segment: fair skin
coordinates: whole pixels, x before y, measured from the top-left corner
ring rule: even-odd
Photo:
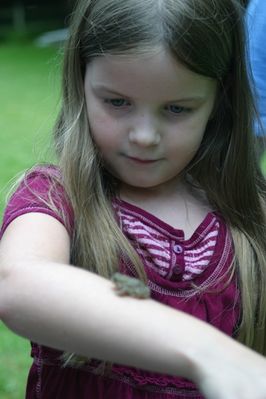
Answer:
[[[17,218],[8,226],[0,243],[0,317],[8,327],[18,334],[38,343],[70,352],[157,372],[186,377],[194,381],[207,399],[266,399],[266,360],[205,323],[190,316],[150,299],[140,300],[134,298],[117,296],[110,281],[89,272],[70,265],[70,239],[66,230],[56,219],[44,214],[30,213]],[[170,194],[179,184],[179,179],[169,178],[169,185],[164,185],[161,178],[172,171],[172,162],[171,167],[159,167],[161,181],[154,181],[153,187],[144,187],[148,183],[147,172],[137,165],[134,170],[139,170],[142,186],[134,200],[136,201],[143,197],[146,191],[162,193],[161,186],[167,186]],[[123,186],[122,196],[133,192],[132,185],[135,174],[125,173],[132,180]],[[116,144],[110,156],[114,156],[114,166],[116,166]],[[151,152],[136,153],[127,155],[150,155]],[[155,153],[165,158],[167,151]],[[147,204],[151,204],[151,194],[147,198]],[[120,173],[120,164],[115,173]]]
[[[85,77],[85,95],[91,132],[108,170],[121,182],[120,197],[151,212],[173,226],[184,230],[186,238],[189,238],[199,224],[210,210],[206,203],[202,203],[197,196],[193,196],[182,182],[180,175],[198,150],[208,121],[213,110],[216,94],[216,82],[211,79],[195,74],[176,61],[169,53],[160,48],[153,53],[136,57],[128,56],[108,56],[96,58],[88,64]]]

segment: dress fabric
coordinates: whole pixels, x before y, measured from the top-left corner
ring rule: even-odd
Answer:
[[[208,214],[189,239],[185,239],[183,231],[174,228],[148,212],[119,199],[115,198],[113,202],[113,208],[121,228],[141,258],[147,275],[152,298],[176,309],[181,310],[209,323],[230,336],[234,336],[240,315],[240,298],[236,276],[229,280],[233,255],[232,239],[224,221],[221,216],[214,212]],[[60,357],[62,352],[31,342],[33,363],[29,373],[26,395],[26,399],[183,399],[204,399],[193,383],[183,378],[150,372],[122,365],[114,364],[108,375],[101,375],[101,361],[93,358],[81,367],[68,366],[63,369]],[[63,188],[59,182],[60,174],[58,168],[51,166],[35,168],[20,185],[7,205],[0,234],[0,239],[9,224],[17,217],[30,212],[40,212],[54,217],[65,226],[71,237],[75,221],[74,214]],[[135,275],[133,267],[128,260],[121,257],[120,264],[120,271],[131,276]],[[52,209],[48,204],[48,199],[54,203]]]

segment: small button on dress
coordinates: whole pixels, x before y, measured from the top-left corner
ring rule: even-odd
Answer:
[[[173,273],[176,275],[180,275],[182,272],[182,268],[178,265],[177,265],[173,267]]]
[[[183,249],[181,245],[174,245],[174,249],[173,247],[175,253],[177,254],[181,254],[183,251]]]

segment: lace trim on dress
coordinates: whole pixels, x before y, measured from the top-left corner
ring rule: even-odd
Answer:
[[[135,388],[150,392],[159,393],[170,394],[182,399],[190,398],[195,399],[203,399],[196,387],[193,383],[183,378],[147,372],[143,370],[132,368],[126,366],[114,365],[111,371],[107,374],[102,374],[103,366],[102,368],[103,362],[94,358],[90,362],[81,366],[68,366],[68,368],[80,369],[81,370],[105,378],[110,378]],[[60,366],[60,361],[55,359],[53,360],[43,357],[35,356],[33,362],[41,368],[44,366]]]

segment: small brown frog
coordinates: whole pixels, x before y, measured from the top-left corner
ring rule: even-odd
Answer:
[[[115,289],[118,295],[123,296],[131,296],[137,298],[145,299],[150,297],[150,289],[140,280],[120,273],[116,273],[112,276],[112,280],[115,284]]]

